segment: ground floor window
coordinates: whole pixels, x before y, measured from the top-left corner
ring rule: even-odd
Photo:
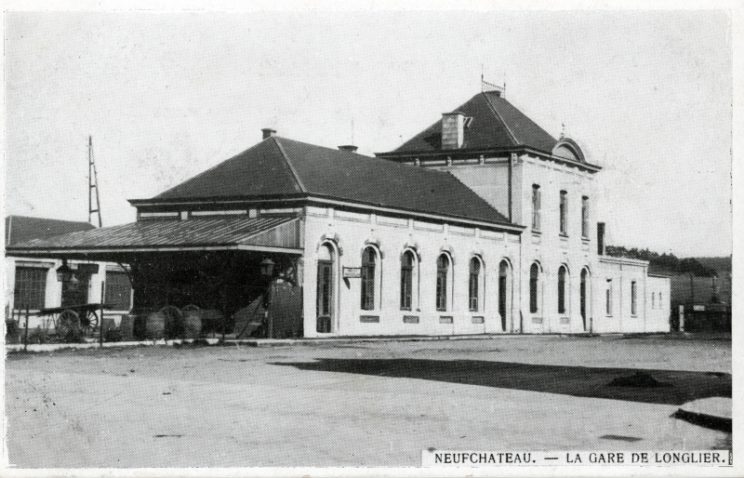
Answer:
[[[413,296],[413,274],[415,258],[411,251],[405,251],[402,257],[401,266],[401,289],[400,306],[401,310],[412,310]]]
[[[613,307],[612,301],[613,289],[612,283],[612,279],[608,279],[606,287],[606,315],[611,316]]]
[[[332,324],[333,302],[334,289],[333,285],[334,253],[328,245],[324,245],[320,248],[317,266],[316,310],[317,323],[316,326],[316,331],[320,333],[330,333],[332,330]]]
[[[48,273],[48,269],[44,268],[28,267],[16,267],[15,272],[14,305],[14,309],[30,309],[34,310],[43,309],[45,305],[45,292],[46,280]]]
[[[529,291],[530,305],[530,313],[537,313],[539,310],[538,292],[539,284],[539,275],[540,271],[537,263],[533,263],[530,269],[530,287]]]
[[[449,258],[446,254],[441,254],[437,260],[436,292],[436,307],[437,311],[446,311],[448,304],[447,290],[449,270],[451,266]]]
[[[567,270],[565,266],[560,266],[558,274],[558,314],[566,314],[566,284]]]
[[[631,285],[631,315],[637,315],[637,282],[632,280]]]
[[[377,254],[372,247],[366,247],[362,255],[361,280],[361,310],[374,310],[375,306],[375,274]]]
[[[481,271],[482,270],[480,261],[477,257],[473,257],[470,262],[469,281],[469,311],[475,312],[479,310],[479,294]]]

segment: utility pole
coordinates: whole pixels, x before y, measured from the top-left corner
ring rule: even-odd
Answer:
[[[88,222],[92,224],[92,217],[93,213],[97,213],[98,223],[98,228],[102,227],[102,222],[100,206],[99,187],[98,188],[97,172],[94,160],[92,142],[92,136],[89,136],[88,147],[88,164],[89,168],[88,175],[89,211]],[[95,207],[93,204],[95,198]]]

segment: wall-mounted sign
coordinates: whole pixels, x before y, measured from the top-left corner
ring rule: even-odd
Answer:
[[[342,272],[343,278],[361,278],[361,267],[345,267],[344,265]]]

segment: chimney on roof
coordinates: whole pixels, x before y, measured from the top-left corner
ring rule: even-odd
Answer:
[[[264,128],[260,131],[262,131],[264,140],[270,137],[275,136],[277,132],[275,129],[269,128]]]
[[[338,148],[340,151],[344,151],[351,152],[353,153],[357,151],[358,147],[354,145],[339,145]]]
[[[598,255],[605,255],[605,222],[597,222],[597,239]]]
[[[453,149],[458,149],[462,147],[464,142],[464,134],[466,119],[465,115],[460,112],[454,112],[450,113],[443,113],[442,118],[442,125],[441,147],[446,150]]]

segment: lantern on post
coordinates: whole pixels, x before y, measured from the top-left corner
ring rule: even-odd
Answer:
[[[272,277],[274,272],[275,262],[269,258],[265,258],[260,264],[260,269],[261,275],[268,278]]]
[[[67,260],[63,258],[63,263],[56,271],[58,281],[65,283],[71,281],[73,276],[73,272],[71,268],[67,264]]]

